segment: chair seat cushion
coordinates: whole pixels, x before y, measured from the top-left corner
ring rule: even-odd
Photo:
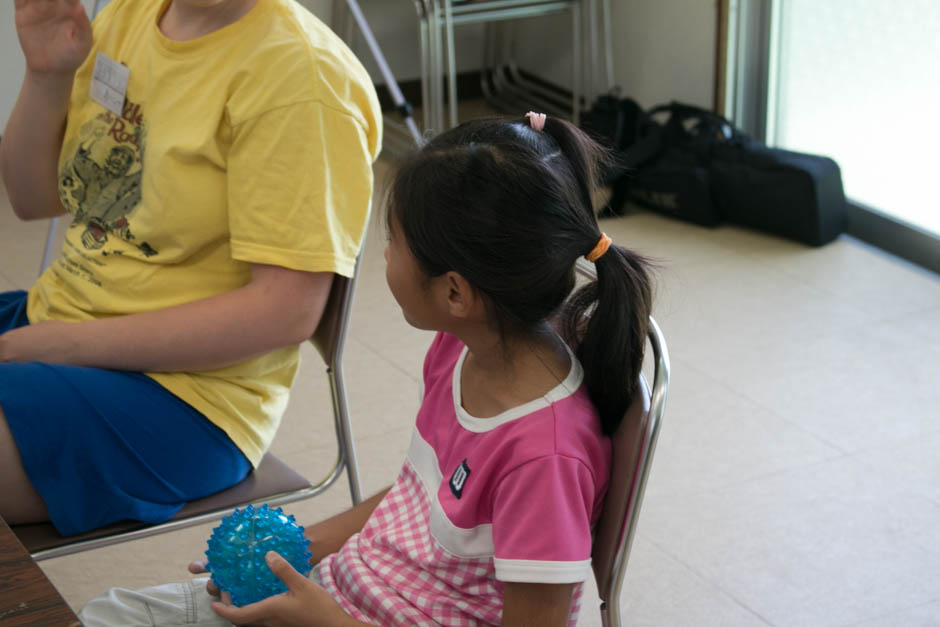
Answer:
[[[241,482],[228,489],[187,504],[169,521],[172,522],[184,520],[200,515],[217,511],[219,519],[235,506],[261,501],[276,495],[311,487],[309,482],[272,454],[266,454],[261,464]],[[145,528],[147,524],[136,521],[122,521],[86,533],[70,536],[61,536],[50,523],[43,523],[12,526],[13,531],[29,552],[33,553],[83,541],[107,537]]]

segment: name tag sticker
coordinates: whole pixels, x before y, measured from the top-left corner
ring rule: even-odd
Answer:
[[[118,116],[122,115],[125,98],[130,72],[129,68],[115,61],[99,51],[96,58],[90,89],[89,96],[92,100],[100,104]]]

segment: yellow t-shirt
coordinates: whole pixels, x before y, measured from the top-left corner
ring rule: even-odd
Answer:
[[[351,275],[369,214],[372,192],[372,165],[381,144],[381,113],[370,78],[349,49],[324,24],[292,0],[262,0],[240,21],[190,42],[168,40],[156,25],[170,0],[113,0],[94,23],[95,47],[75,77],[60,160],[59,194],[72,217],[61,258],[42,275],[29,294],[28,317],[33,323],[49,319],[80,321],[165,308],[230,291],[250,281],[250,263],[271,264],[304,271]],[[299,347],[287,347],[224,369],[194,373],[146,373],[224,430],[255,466],[272,440],[299,364]],[[131,69],[122,116],[115,115],[89,97],[93,69],[99,52]]]

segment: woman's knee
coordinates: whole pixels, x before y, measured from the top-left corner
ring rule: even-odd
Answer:
[[[135,625],[150,625],[154,626],[173,625],[217,626],[230,624],[213,613],[209,605],[214,599],[205,592],[205,578],[179,584],[167,584],[139,590],[131,590],[116,588],[86,604],[78,615],[84,627],[101,627]]]

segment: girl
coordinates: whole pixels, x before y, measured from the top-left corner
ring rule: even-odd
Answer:
[[[522,625],[564,625],[576,622],[581,583],[590,576],[591,530],[600,513],[609,474],[610,439],[632,398],[624,383],[639,379],[652,291],[644,261],[599,232],[591,201],[600,149],[570,123],[530,112],[523,120],[474,120],[439,136],[402,165],[391,187],[388,206],[387,282],[410,325],[438,331],[424,362],[424,393],[407,459],[393,487],[344,514],[306,529],[316,564],[308,580],[275,554],[268,554],[270,566],[288,584],[289,592],[240,609],[216,601],[211,607],[223,619],[239,624]],[[131,623],[129,615],[95,621],[118,606],[156,597],[171,606],[166,586],[137,593],[116,592],[87,606],[82,617],[87,625]],[[580,255],[596,263],[598,280],[567,299],[575,284],[574,265]],[[209,607],[207,592],[187,589],[198,607]]]

